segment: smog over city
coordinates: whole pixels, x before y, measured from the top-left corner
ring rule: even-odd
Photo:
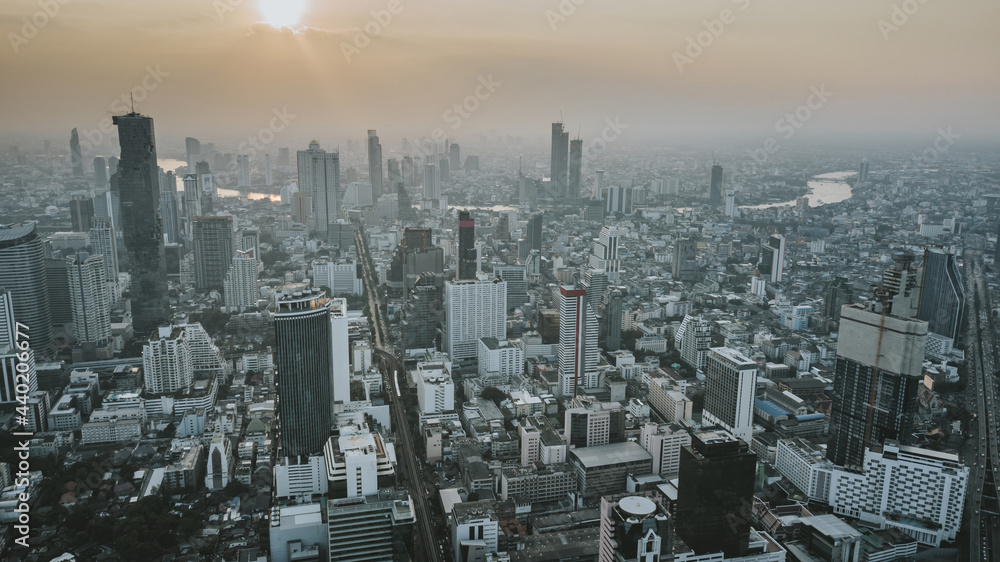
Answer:
[[[151,560],[281,562],[380,560],[451,562],[1000,560],[1000,369],[997,343],[1000,255],[999,3],[984,0],[627,0],[344,0],[4,0],[0,19],[0,559],[16,561]]]

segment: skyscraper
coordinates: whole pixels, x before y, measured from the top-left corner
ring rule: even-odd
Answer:
[[[672,275],[674,279],[684,282],[692,282],[696,280],[697,276],[697,241],[687,238],[675,240],[672,268]]]
[[[187,173],[194,173],[196,163],[201,160],[201,146],[199,140],[188,136],[185,140],[187,167]]]
[[[532,213],[527,222],[526,240],[530,250],[541,250],[543,243],[543,215],[540,213]]]
[[[351,373],[349,362],[350,358],[349,341],[348,308],[346,299],[340,298],[330,299],[331,347],[331,358],[332,362],[331,377],[331,420],[334,412],[332,408],[336,403],[347,403],[351,401],[350,390],[350,377]]]
[[[15,312],[14,294],[0,286],[0,404],[9,404],[18,402],[18,397],[36,391],[38,387],[35,363],[35,348],[31,346],[25,351],[18,347],[18,319]],[[21,329],[31,343],[34,334],[28,325],[28,330]],[[24,386],[18,387],[27,383],[28,392],[23,392]]]
[[[600,199],[603,197],[605,188],[604,184],[604,180],[605,170],[595,170],[595,179],[594,190],[591,196],[594,199]]]
[[[226,276],[235,254],[233,223],[233,217],[229,215],[223,216],[199,216],[194,218],[193,231],[194,262],[195,268],[195,287],[199,290],[223,289]]]
[[[276,294],[275,328],[276,336],[275,368],[278,391],[278,411],[282,456],[314,455],[321,453],[330,435],[331,423],[331,406],[333,401],[332,382],[333,367],[330,301],[322,290],[309,290],[301,292]]]
[[[449,149],[450,169],[456,171],[460,170],[461,168],[460,145],[457,143],[451,143]]]
[[[270,187],[273,183],[273,173],[272,162],[270,154],[265,154],[265,185]]]
[[[583,139],[572,139],[569,144],[569,158],[568,187],[566,196],[570,198],[576,198],[580,197],[580,190],[582,169],[583,151]]]
[[[167,290],[167,275],[162,224],[159,212],[160,196],[153,119],[133,112],[128,114],[113,117],[113,122],[118,128],[121,157],[116,175],[120,199],[122,230],[130,267],[133,325],[137,333],[151,334],[170,314]]]
[[[763,275],[768,275],[771,283],[780,283],[783,279],[783,271],[785,260],[786,238],[779,234],[773,234],[762,247],[758,267],[758,272]]]
[[[863,184],[868,182],[869,168],[869,162],[867,158],[862,158],[859,168],[859,172],[858,183]]]
[[[382,150],[376,130],[368,130],[368,151],[369,173],[369,180],[372,187],[372,196],[373,200],[377,200],[384,192],[383,185]]]
[[[618,244],[621,232],[618,226],[604,226],[601,231],[598,239],[594,241],[593,250],[590,260],[590,267],[607,272],[607,279],[610,284],[618,284],[621,269],[620,262]]]
[[[675,513],[677,534],[697,555],[722,551],[727,559],[746,555],[749,547],[750,523],[756,468],[756,456],[745,442],[722,430],[707,429],[693,434],[691,445],[682,448],[679,469],[678,495]]]
[[[30,345],[38,357],[50,357],[54,350],[53,343],[51,314],[45,263],[45,254],[42,241],[36,233],[36,222],[11,225],[0,225],[0,289],[6,289],[10,294],[15,318],[30,328]]]
[[[459,211],[458,254],[457,279],[460,280],[475,279],[477,274],[477,269],[476,265],[477,257],[477,252],[475,244],[475,222],[469,211]]]
[[[433,164],[427,164],[424,166],[423,179],[423,198],[426,200],[433,200],[440,199],[441,195],[441,188],[440,183],[441,179],[439,170],[437,166]]]
[[[248,155],[237,155],[236,159],[237,173],[237,187],[244,188],[250,187],[251,183],[250,172],[250,163]]]
[[[94,171],[94,181],[95,187],[99,190],[107,189],[108,183],[108,170],[106,160],[102,157],[95,157],[93,161]]]
[[[853,290],[848,280],[843,277],[838,277],[826,284],[824,292],[824,303],[823,314],[825,321],[826,329],[830,329],[832,323],[838,323],[840,319],[840,314],[843,306],[854,303]]]
[[[66,258],[69,284],[70,301],[73,318],[74,335],[79,345],[85,346],[106,346],[111,338],[110,301],[105,278],[106,273],[105,258],[101,255],[90,255],[84,252],[80,252]]]
[[[563,131],[563,122],[554,122],[552,126],[550,166],[550,179],[554,194],[561,196],[566,195],[568,163],[569,156],[568,133]]]
[[[718,164],[714,164],[711,169],[710,187],[709,196],[709,204],[713,206],[718,206],[722,204],[722,198],[723,170],[722,166]]]
[[[922,269],[922,283],[918,319],[928,322],[928,331],[956,340],[961,329],[965,302],[965,288],[955,255],[938,250],[929,249],[925,251]]]
[[[77,129],[73,128],[71,132],[70,146],[72,173],[74,177],[83,177],[83,161],[79,138]]]
[[[224,293],[225,305],[228,312],[241,312],[250,307],[256,305],[259,295],[257,284],[258,278],[258,261],[253,250],[248,251],[237,251],[224,281]]]
[[[558,347],[560,389],[563,396],[572,396],[576,394],[579,387],[588,388],[596,388],[598,381],[598,373],[597,369],[600,351],[598,346],[599,328],[595,314],[588,301],[586,290],[560,286],[559,332],[559,349]]]
[[[735,201],[735,190],[726,190],[725,209],[725,215],[729,218],[735,218],[738,212]]]
[[[78,232],[85,232],[90,230],[91,222],[95,215],[94,208],[93,199],[86,195],[75,195],[70,201],[71,222],[73,231]]]
[[[917,390],[922,381],[922,368],[928,326],[926,322],[877,312],[862,305],[851,305],[842,307],[836,361],[830,430],[831,436],[826,456],[835,464],[852,469],[860,469],[864,460],[864,451],[869,446],[879,446],[887,439],[895,439],[905,444],[909,443],[917,406]]]
[[[602,340],[604,349],[608,351],[616,351],[621,349],[621,341],[622,321],[624,298],[622,288],[617,288],[610,291],[607,304],[602,317]]]
[[[314,232],[325,237],[329,232],[329,225],[339,220],[342,194],[340,188],[340,166],[339,153],[329,153],[321,149],[318,142],[314,140],[309,145],[308,150],[297,152],[299,191],[311,195],[313,218],[315,222]]]
[[[528,302],[528,288],[526,267],[523,265],[514,265],[512,266],[494,266],[494,273],[507,284],[507,306],[510,311],[522,306]]]
[[[506,339],[507,286],[505,282],[480,273],[477,278],[446,281],[444,287],[445,328],[443,349],[455,363],[474,360],[477,356],[479,338],[492,337],[501,340]]]
[[[754,402],[757,374],[757,364],[735,349],[720,347],[710,349],[707,357],[706,368],[705,395],[703,419],[706,425],[718,425],[726,429],[736,437],[750,444],[753,436],[753,424]]]
[[[187,340],[184,327],[170,325],[157,328],[156,332],[143,347],[142,355],[145,391],[153,394],[167,394],[189,389],[192,383],[194,370],[192,353]]]

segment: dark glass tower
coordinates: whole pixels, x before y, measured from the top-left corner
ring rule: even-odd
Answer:
[[[847,278],[838,277],[830,282],[825,286],[823,315],[826,325],[826,329],[829,329],[831,325],[839,322],[842,306],[853,303],[853,290]]]
[[[692,435],[692,445],[682,447],[679,468],[679,482],[675,521],[678,534],[686,544],[698,554],[723,551],[727,559],[746,555],[749,547],[750,515],[756,468],[756,456],[745,442],[720,429],[701,431]]]
[[[568,187],[566,196],[570,198],[576,198],[580,197],[580,188],[582,167],[583,151],[583,139],[572,139],[569,144],[569,158]]]
[[[622,320],[624,299],[622,289],[616,288],[610,291],[607,304],[604,311],[602,320],[603,328],[603,337],[604,349],[608,351],[616,351],[621,349],[621,338]]]
[[[563,122],[552,123],[550,167],[550,179],[553,192],[564,196],[567,184],[568,158],[568,133],[563,131]]]
[[[35,222],[13,225],[0,225],[0,289],[5,289],[11,294],[15,319],[29,327],[29,342],[37,357],[50,357],[54,350],[53,346],[51,314],[45,260],[45,254],[42,241],[37,235]]]
[[[229,215],[223,216],[195,216],[193,223],[193,237],[195,276],[195,288],[200,290],[223,289],[225,279],[235,254],[233,223],[233,217]]]
[[[540,213],[533,213],[529,218],[527,226],[527,242],[530,250],[542,250],[543,234],[543,215]]]
[[[961,328],[965,301],[965,289],[955,255],[936,250],[927,250],[924,257],[922,286],[918,318],[928,322],[928,331],[953,339],[957,339]]]
[[[121,156],[115,177],[120,200],[120,211],[123,237],[131,275],[131,296],[134,330],[139,334],[152,334],[161,323],[169,318],[169,304],[167,292],[167,274],[161,217],[159,212],[160,196],[153,118],[133,112],[128,114],[113,117],[113,122],[118,128]]]
[[[457,279],[461,280],[470,279],[475,279],[477,271],[476,263],[477,253],[475,245],[475,223],[469,211],[459,211],[458,264]]]
[[[721,205],[723,202],[722,195],[723,173],[722,165],[714,164],[711,170],[711,174],[709,200],[710,205],[715,206]]]
[[[284,456],[312,455],[321,453],[330,435],[332,392],[332,338],[330,302],[323,290],[313,290],[304,292],[284,293],[277,297],[277,310],[275,314],[276,351],[275,361],[281,445]]]
[[[82,154],[80,145],[78,132],[75,127],[71,132],[70,146],[72,171],[74,177],[83,177],[84,174]]]

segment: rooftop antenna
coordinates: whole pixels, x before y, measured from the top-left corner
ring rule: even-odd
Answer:
[[[713,149],[712,153],[713,159],[713,166],[718,164],[715,156],[715,152]]]
[[[135,112],[134,103],[134,94],[130,92],[131,111],[134,115]]]
[[[562,111],[560,109],[560,123],[564,122],[563,119]]]

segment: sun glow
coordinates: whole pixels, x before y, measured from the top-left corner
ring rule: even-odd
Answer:
[[[259,9],[264,19],[264,22],[276,28],[287,27],[291,27],[298,24],[306,7],[306,0],[259,0]]]

